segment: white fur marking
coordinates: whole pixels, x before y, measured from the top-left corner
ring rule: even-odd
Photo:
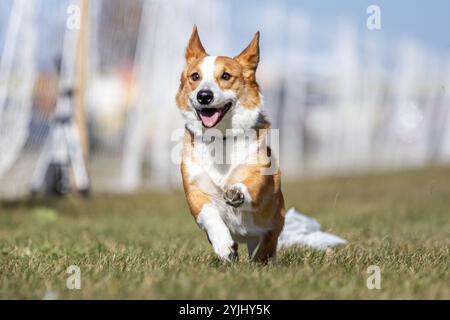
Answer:
[[[230,261],[231,256],[233,252],[232,245],[233,247],[234,242],[227,227],[223,221],[218,210],[218,208],[210,204],[205,204],[197,218],[197,222],[201,229],[206,231],[211,242],[214,250],[217,255],[223,260]]]
[[[211,85],[211,82],[214,82],[214,77],[215,65],[216,57],[214,56],[208,56],[203,59],[203,60],[201,64],[200,69],[202,73],[202,81],[199,86],[200,87],[204,88],[206,86]]]

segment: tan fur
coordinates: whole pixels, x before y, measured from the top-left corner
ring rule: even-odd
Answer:
[[[180,83],[179,90],[176,96],[176,100],[177,104],[182,111],[189,111],[189,108],[187,104],[188,95],[194,90],[196,89],[200,82],[201,81],[193,81],[190,76],[195,72],[197,72],[201,78],[202,74],[199,65],[200,67],[203,57],[199,58],[194,58],[190,64],[187,64],[186,68],[183,71],[180,78]]]
[[[251,42],[239,55],[234,58],[242,67],[242,75],[244,79],[244,84],[246,88],[245,93],[246,93],[241,99],[242,104],[249,108],[254,108],[260,105],[259,87],[256,81],[256,70],[259,63],[259,32],[257,32],[253,38]]]
[[[188,65],[193,63],[194,60],[201,58],[207,55],[207,54],[202,44],[198,34],[197,27],[194,25],[193,29],[185,54],[186,61]]]

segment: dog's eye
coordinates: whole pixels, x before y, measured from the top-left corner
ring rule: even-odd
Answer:
[[[231,77],[231,75],[229,73],[225,72],[224,72],[221,77],[221,79],[228,81]]]
[[[196,72],[191,75],[191,79],[194,81],[198,81],[200,79],[200,75]]]

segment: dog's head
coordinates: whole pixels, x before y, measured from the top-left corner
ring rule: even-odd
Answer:
[[[248,46],[237,57],[211,56],[207,54],[200,39],[195,25],[185,53],[186,65],[181,75],[180,86],[176,98],[177,104],[185,118],[187,127],[195,133],[201,134],[204,128],[217,128],[223,132],[227,129],[248,129],[253,128],[261,116],[262,101],[255,75],[259,60],[259,32],[257,32]]]

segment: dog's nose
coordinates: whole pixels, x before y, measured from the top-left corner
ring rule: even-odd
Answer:
[[[198,102],[203,105],[207,105],[210,104],[214,97],[213,92],[210,90],[202,90],[198,92],[197,97]]]

